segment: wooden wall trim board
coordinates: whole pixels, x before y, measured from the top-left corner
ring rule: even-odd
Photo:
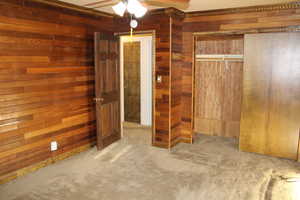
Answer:
[[[193,36],[197,37],[195,38],[204,37],[208,38],[225,37],[233,37],[242,35],[247,34],[265,33],[284,32],[300,32],[300,26],[287,26],[289,27],[270,28],[254,29],[246,30],[228,31],[221,31],[203,32],[193,32]]]
[[[171,144],[172,134],[171,130],[172,124],[172,117],[171,119],[172,111],[172,98],[171,93],[172,93],[171,89],[172,79],[172,42],[170,42],[169,45],[169,62],[170,68],[169,77],[169,86],[168,90],[169,94],[169,127],[169,136],[168,147],[169,151],[171,148]],[[172,17],[169,17],[169,32],[170,41],[172,41],[172,26],[173,20],[172,22]]]
[[[196,81],[195,77],[195,73],[196,57],[195,49],[196,47],[195,42],[197,41],[196,37],[193,36],[193,46],[192,55],[193,53],[192,62],[192,69],[193,67],[192,74],[192,116],[193,116],[191,121],[192,125],[192,130],[194,130],[195,126],[195,121],[194,117],[195,113],[195,79]],[[192,131],[192,134],[194,138],[194,131]]]
[[[300,162],[300,127],[299,129],[299,134],[298,147],[298,162]]]
[[[156,32],[154,29],[152,32],[152,67],[152,131],[151,136],[152,134],[151,143],[153,145],[155,141],[155,134],[156,126],[155,119],[156,107],[154,106],[156,102],[155,100],[156,92],[156,70],[155,72],[156,66],[156,61],[155,63],[156,57]]]
[[[17,170],[11,173],[0,176],[0,184],[3,184],[18,178],[26,175],[33,172],[38,170],[49,165],[53,164],[57,162],[85,151],[89,149],[94,146],[95,146],[96,142],[95,141],[88,144],[84,145],[83,145],[72,150],[59,155],[57,155],[48,159],[45,160],[27,167]]]
[[[51,6],[64,8],[72,10],[83,13],[95,16],[98,16],[111,17],[111,18],[115,16],[116,15],[108,13],[93,9],[87,8],[82,6],[78,6],[74,4],[69,3],[60,1],[58,0],[30,0],[28,1],[44,4]]]
[[[185,17],[185,12],[182,11],[172,7],[168,7],[170,8],[161,8],[153,10],[152,10],[146,14],[149,15],[159,15],[163,14],[169,16],[173,16],[173,17],[175,16],[183,18]]]
[[[246,7],[232,8],[223,9],[204,11],[185,12],[186,17],[206,16],[214,15],[218,15],[233,14],[238,13],[236,14],[251,12],[259,12],[274,11],[281,10],[296,9],[300,8],[300,2],[298,1],[294,2],[286,3],[273,4],[271,5],[253,6]]]

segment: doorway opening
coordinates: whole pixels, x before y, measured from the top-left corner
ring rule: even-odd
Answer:
[[[154,105],[153,96],[153,74],[154,68],[153,38],[153,34],[138,34],[132,36],[126,35],[120,36],[120,60],[121,106],[121,113],[122,135],[123,136],[127,129],[132,129],[141,128],[151,136],[151,128],[153,128],[153,103]]]

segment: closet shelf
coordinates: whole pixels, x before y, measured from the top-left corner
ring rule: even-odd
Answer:
[[[203,61],[208,62],[210,61],[215,62],[226,61],[243,62],[244,56],[245,55],[237,54],[198,54],[200,55],[196,55],[196,61]]]

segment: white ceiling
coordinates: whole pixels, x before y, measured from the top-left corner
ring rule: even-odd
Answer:
[[[229,8],[244,7],[251,6],[264,5],[282,3],[292,2],[296,0],[191,0],[189,8],[183,11],[200,11],[211,10]],[[62,1],[81,6],[84,6],[85,4],[94,3],[92,2],[102,1],[100,0],[60,0]],[[98,10],[106,12],[113,13],[111,6],[100,8],[95,9]],[[152,7],[149,9],[154,9],[159,7]]]

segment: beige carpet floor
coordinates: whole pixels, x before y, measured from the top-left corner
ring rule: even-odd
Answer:
[[[287,177],[299,177],[300,169],[300,163],[288,160],[269,157],[251,153],[239,152],[237,146],[237,141],[233,139],[198,135],[194,145],[180,144],[171,151],[154,147],[150,145],[151,137],[150,129],[130,127],[125,129],[124,138],[101,152],[97,152],[95,148],[27,175],[11,182],[0,186],[0,200],[7,200],[296,200],[300,199],[300,183],[291,179],[287,180]]]

